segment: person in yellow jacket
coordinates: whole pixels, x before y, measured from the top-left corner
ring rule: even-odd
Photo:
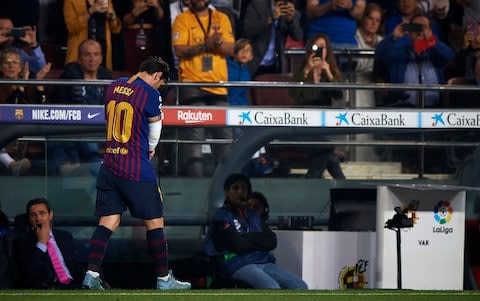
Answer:
[[[98,41],[102,46],[105,65],[108,69],[112,70],[112,56],[111,33],[120,33],[122,24],[120,18],[117,17],[111,0],[65,0],[64,5],[64,18],[68,33],[67,44],[66,63],[76,62],[78,58],[78,46],[83,40],[90,39]]]

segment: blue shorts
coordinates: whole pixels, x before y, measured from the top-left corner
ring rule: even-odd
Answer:
[[[132,217],[148,220],[156,218],[163,217],[163,202],[160,190],[156,182],[138,182],[122,178],[115,175],[103,165],[101,165],[96,183],[97,193],[95,215],[99,217],[120,214],[126,211],[128,208]]]

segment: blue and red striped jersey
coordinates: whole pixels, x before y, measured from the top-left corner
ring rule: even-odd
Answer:
[[[149,158],[149,152],[148,137],[149,133],[148,118],[161,115],[161,106],[162,100],[159,91],[155,89],[141,79],[132,77],[133,78],[120,78],[108,86],[105,92],[106,141],[103,160],[103,164],[116,175],[123,178],[136,181],[156,181],[156,175],[152,164]]]

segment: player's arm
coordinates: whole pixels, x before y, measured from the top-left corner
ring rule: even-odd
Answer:
[[[151,159],[153,158],[155,154],[155,150],[160,138],[162,126],[162,115],[157,115],[159,116],[150,117],[148,118],[149,126],[149,134],[148,138],[149,144],[149,158]]]

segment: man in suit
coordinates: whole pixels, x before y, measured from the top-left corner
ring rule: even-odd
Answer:
[[[84,270],[81,265],[76,262],[74,252],[74,243],[72,235],[65,231],[52,228],[53,212],[47,200],[43,198],[36,198],[29,201],[26,206],[26,211],[29,225],[29,229],[14,240],[13,247],[13,255],[17,270],[19,283],[20,287],[45,289],[50,288],[80,288]]]

